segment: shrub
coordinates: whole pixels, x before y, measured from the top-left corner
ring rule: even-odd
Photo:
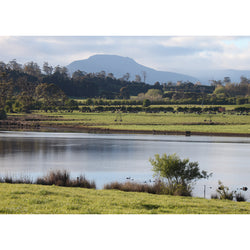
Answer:
[[[233,196],[234,192],[233,191],[229,192],[229,189],[226,185],[225,187],[221,181],[219,181],[218,184],[219,185],[216,191],[217,191],[218,195],[219,195],[219,199],[224,199],[233,200]]]
[[[36,182],[36,184],[47,185],[54,185],[52,184],[59,186],[67,186],[69,183],[70,177],[69,173],[66,170],[62,171],[58,170],[56,171],[50,171],[47,175],[42,178],[38,178]]]
[[[145,107],[149,107],[151,105],[151,101],[148,99],[144,99],[143,102],[142,106]]]
[[[240,193],[236,193],[235,197],[236,199],[236,201],[241,202],[247,201],[246,200],[246,198],[244,197],[245,196]]]
[[[104,189],[114,189],[129,192],[144,192],[154,194],[166,194],[166,192],[164,184],[160,181],[156,181],[153,185],[136,183],[134,182],[124,182],[126,183],[113,182],[104,186]]]
[[[16,179],[11,176],[4,176],[6,177],[1,177],[0,180],[1,183],[20,184],[31,184],[33,183],[32,180],[31,180],[27,177],[21,177]]]
[[[41,178],[36,178],[38,179],[34,182],[27,177],[23,177],[19,178],[16,179],[10,176],[1,177],[0,179],[0,183],[9,183],[28,184],[49,185],[65,186],[70,187],[92,188],[96,189],[96,185],[94,181],[89,181],[84,177],[86,176],[81,175],[75,179],[70,179],[70,175],[65,169],[64,171],[56,170],[57,171],[52,171],[50,172],[45,176]]]
[[[86,101],[86,105],[93,105],[94,103],[92,99],[90,98],[89,97]]]
[[[211,195],[211,199],[219,199],[218,195],[216,193]]]
[[[3,120],[7,118],[6,112],[4,110],[0,110],[0,120]]]
[[[160,179],[166,180],[166,186],[169,194],[176,195],[183,195],[187,196],[187,195],[191,196],[192,185],[196,180],[204,178],[209,178],[212,174],[208,175],[206,171],[200,171],[198,166],[198,162],[189,162],[189,159],[185,159],[181,160],[176,154],[169,155],[163,154],[161,158],[157,153],[154,159],[150,158],[149,160],[153,167],[153,171],[155,172],[154,176],[156,176]]]
[[[177,196],[192,196],[192,189],[190,185],[177,184],[179,185],[174,185],[173,191],[172,189],[170,193],[170,189],[169,191],[167,187],[166,190],[167,194]]]
[[[176,195],[179,196],[191,196],[191,190],[189,187],[185,187],[182,185],[176,185],[175,188],[172,188],[167,185],[159,180],[157,180],[153,185],[136,183],[134,182],[124,182],[126,183],[113,182],[105,185],[103,189],[114,189],[129,192],[144,192],[154,194]]]
[[[96,188],[96,185],[94,181],[91,182],[86,179],[85,176],[81,176],[76,178],[78,179],[72,180],[70,179],[70,175],[65,169],[64,171],[56,170],[57,171],[52,171],[50,172],[45,176],[41,178],[37,178],[37,179],[35,183],[41,185],[53,185],[70,187],[74,187],[91,188]]]
[[[12,183],[21,184],[32,184],[33,183],[32,180],[31,180],[27,177],[22,177],[24,178],[20,177],[22,178],[13,179],[12,182]]]
[[[79,175],[81,176],[76,178],[78,179],[70,181],[69,185],[72,187],[90,188],[94,188],[95,190],[96,186],[96,185],[94,181],[91,182],[86,179],[85,176]]]
[[[225,187],[221,181],[218,182],[219,185],[216,191],[217,191],[218,195],[219,200],[220,199],[224,199],[233,200],[235,194],[235,200],[239,202],[246,201],[246,198],[241,193],[237,193],[237,191],[233,191],[229,192],[229,189],[226,185]]]
[[[7,176],[3,178],[3,182],[8,183],[13,183],[13,178],[8,176]]]
[[[188,111],[188,107],[178,107],[177,110],[179,112],[187,112]]]

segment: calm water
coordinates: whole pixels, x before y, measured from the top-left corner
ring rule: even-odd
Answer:
[[[151,135],[127,135],[72,133],[25,132],[0,132],[0,176],[9,175],[16,177],[27,176],[34,179],[34,178],[45,175],[49,170],[56,169],[64,169],[69,170],[73,178],[83,173],[90,180],[95,180],[98,188],[102,188],[104,184],[113,181],[126,181],[126,177],[132,177],[134,181],[141,182],[152,180],[152,168],[148,159],[156,154],[161,154],[165,153],[169,154],[176,153],[182,158],[188,158],[192,161],[198,161],[201,169],[213,173],[212,179],[202,181],[198,181],[195,186],[193,195],[203,197],[204,195],[204,185],[206,185],[206,198],[210,198],[211,193],[215,193],[216,188],[219,180],[232,189],[236,189],[245,186],[250,187],[250,138],[211,137],[203,136],[193,136],[189,137],[181,136]],[[243,192],[250,202],[250,190]]]

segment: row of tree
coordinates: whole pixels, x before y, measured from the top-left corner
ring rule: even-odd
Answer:
[[[46,61],[41,70],[38,64],[34,62],[29,62],[23,65],[16,62],[14,59],[8,63],[0,62],[0,110],[5,110],[11,112],[28,112],[33,109],[39,109],[48,110],[61,109],[61,110],[77,108],[77,103],[69,98],[96,98],[115,99],[130,100],[130,96],[134,96],[134,100],[142,102],[146,99],[155,104],[244,104],[249,102],[250,86],[250,80],[242,76],[240,83],[231,83],[230,78],[225,78],[224,81],[213,81],[211,86],[205,86],[198,83],[194,84],[190,82],[164,83],[156,82],[153,86],[142,82],[139,78],[134,81],[129,81],[130,76],[129,72],[117,80],[111,72],[107,74],[103,71],[95,73],[88,73],[78,70],[70,76],[66,67],[57,66],[52,68]]]

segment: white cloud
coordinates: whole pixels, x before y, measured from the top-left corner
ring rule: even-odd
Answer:
[[[221,68],[247,69],[250,62],[250,41],[249,37],[230,37],[208,36],[192,36],[188,37],[176,36],[178,37],[162,36],[109,36],[105,37],[95,36],[15,36],[2,36],[0,39],[0,60],[7,62],[15,58],[19,62],[23,64],[29,61],[35,61],[41,65],[44,61],[48,61],[52,65],[66,65],[75,60],[85,59],[94,54],[115,54],[130,57],[139,63],[159,70],[174,71],[184,73],[194,72],[205,69],[223,69]]]

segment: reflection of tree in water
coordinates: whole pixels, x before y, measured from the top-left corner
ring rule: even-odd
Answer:
[[[2,137],[0,141],[0,157],[2,156],[18,154],[28,154],[32,155],[37,154],[42,155],[55,154],[63,154],[68,151],[72,151],[76,153],[87,152],[94,154],[95,153],[112,153],[119,154],[120,151],[127,152],[133,152],[133,149],[131,148],[131,144],[126,141],[122,141],[111,143],[110,140],[88,139],[79,140],[79,139],[52,138],[6,138]]]
[[[62,147],[54,147],[53,145],[55,144],[55,140],[37,139],[37,137],[34,141],[34,139],[19,138],[4,138],[0,140],[0,156],[4,156],[10,154],[17,154],[19,153],[26,154],[43,153],[41,154],[56,153],[62,151]]]

